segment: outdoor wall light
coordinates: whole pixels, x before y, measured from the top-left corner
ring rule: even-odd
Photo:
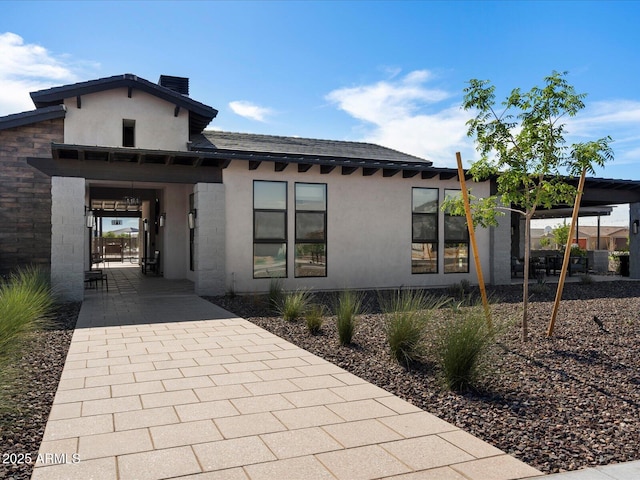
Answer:
[[[93,210],[89,209],[85,207],[86,209],[85,215],[86,217],[86,226],[87,228],[91,228],[93,229],[96,225],[96,221],[95,216]]]
[[[144,232],[147,232],[148,230],[148,219],[145,218],[143,221],[143,228]]]
[[[640,221],[636,219],[635,221],[634,219],[632,226],[632,230],[633,234],[638,234],[638,232]]]
[[[189,229],[195,229],[195,220],[197,216],[197,211],[198,210],[194,209],[188,212],[188,223]]]
[[[166,223],[166,213],[162,212],[164,213],[160,214],[159,221],[159,225],[160,227],[164,227]]]

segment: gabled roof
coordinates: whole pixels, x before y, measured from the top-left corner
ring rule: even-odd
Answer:
[[[27,125],[53,119],[64,118],[66,114],[66,110],[64,105],[55,105],[53,106],[47,107],[15,114],[8,115],[0,118],[0,130],[3,130]]]
[[[215,109],[174,91],[169,88],[156,84],[132,74],[124,74],[115,76],[98,79],[31,92],[31,98],[38,109],[63,104],[65,99],[123,87],[135,90],[140,90],[174,104],[178,107],[187,109],[190,113],[190,134],[200,133],[219,112]]]

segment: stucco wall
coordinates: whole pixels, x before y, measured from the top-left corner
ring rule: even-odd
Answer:
[[[282,280],[286,289],[305,287],[320,289],[417,287],[422,286],[446,286],[465,278],[476,284],[475,268],[470,257],[470,273],[443,273],[444,213],[440,212],[439,231],[439,274],[411,274],[411,215],[412,187],[440,188],[440,203],[444,198],[444,189],[460,189],[457,180],[423,180],[418,176],[405,180],[400,173],[384,179],[381,171],[366,178],[360,169],[350,175],[342,175],[339,167],[329,174],[321,174],[318,166],[299,174],[295,165],[290,165],[282,172],[274,172],[273,164],[263,162],[257,170],[249,171],[246,162],[234,161],[224,172],[226,199],[226,281],[228,286],[235,280],[234,288],[238,292],[266,291],[269,287],[269,279],[253,279],[253,208],[253,180],[288,180],[288,278]],[[293,278],[295,216],[294,195],[295,182],[327,183],[327,277],[315,278]],[[489,245],[489,230],[478,229],[477,238],[486,279],[488,279]],[[487,196],[489,184],[474,185],[474,196]]]
[[[81,109],[77,108],[76,98],[64,100],[67,111],[64,127],[64,142],[70,144],[123,147],[123,119],[135,120],[135,148],[158,150],[186,151],[188,138],[188,111],[181,108],[178,117],[173,116],[175,105],[141,91],[133,89],[131,98],[127,97],[128,92],[127,88],[121,88],[81,96]]]
[[[163,245],[163,257],[162,261],[164,277],[170,279],[182,279],[187,278],[187,271],[189,267],[189,255],[188,248],[189,236],[187,223],[188,201],[189,195],[193,190],[193,185],[170,184],[165,187],[163,194],[163,210],[166,214],[166,220],[165,227],[160,228]]]
[[[0,130],[0,169],[2,173],[2,182],[0,182],[0,273],[5,274],[20,265],[37,264],[49,267],[51,252],[51,182],[50,178],[27,164],[27,157],[51,157],[51,141],[60,142],[63,137],[63,119],[56,119],[4,130]]]
[[[640,233],[634,234],[633,231],[633,221],[640,221],[640,203],[631,203],[629,206],[630,210],[629,214],[630,218],[629,229],[630,235],[629,233],[630,274],[630,278],[640,279]]]

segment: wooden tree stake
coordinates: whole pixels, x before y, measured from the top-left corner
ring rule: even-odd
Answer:
[[[492,330],[492,321],[486,293],[484,280],[475,235],[474,227],[466,184],[464,171],[462,165],[461,155],[460,152],[456,152],[456,156],[458,168],[458,174],[465,207],[466,219],[468,227],[469,235],[473,253],[481,296],[489,330]]]
[[[575,226],[577,222],[580,205],[583,192],[586,175],[586,169],[583,169],[579,182],[578,189],[575,200],[571,223],[566,246],[556,295],[552,313],[547,333],[547,338],[552,335],[562,294],[570,259],[571,249],[571,243]]]

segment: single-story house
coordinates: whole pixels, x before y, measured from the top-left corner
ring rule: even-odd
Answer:
[[[629,233],[629,228],[625,226],[587,226],[579,225],[572,239],[572,244],[576,244],[581,248],[587,250],[600,250],[619,251],[626,250],[628,245]],[[554,239],[553,234],[549,229],[531,228],[531,246],[532,250],[549,249],[557,249],[561,247],[556,245]],[[542,239],[548,239],[549,244],[543,245]]]
[[[63,298],[75,300],[84,298],[83,274],[91,268],[91,236],[95,234],[96,218],[113,216],[138,218],[145,258],[159,252],[160,272],[167,278],[192,280],[197,294],[221,294],[231,290],[239,293],[267,291],[273,278],[280,278],[285,289],[306,288],[318,289],[419,287],[448,285],[466,279],[475,282],[476,274],[464,218],[447,215],[439,208],[447,196],[461,194],[456,169],[435,167],[430,161],[370,143],[259,135],[205,130],[218,111],[189,97],[189,79],[162,75],[157,85],[130,73],[31,92],[35,110],[0,117],[0,163],[3,173],[0,183],[0,270],[5,272],[21,264],[32,263],[50,266],[52,281]],[[478,249],[486,280],[497,285],[511,282],[510,256],[520,225],[507,214],[498,227],[477,230]],[[593,190],[623,192],[622,203],[631,203],[631,223],[640,217],[640,182],[591,179]],[[491,181],[473,185],[475,196],[491,194]],[[640,259],[640,243],[631,235],[631,253]],[[640,265],[632,263],[632,276],[640,277]],[[584,196],[587,202],[603,202],[602,198]]]

